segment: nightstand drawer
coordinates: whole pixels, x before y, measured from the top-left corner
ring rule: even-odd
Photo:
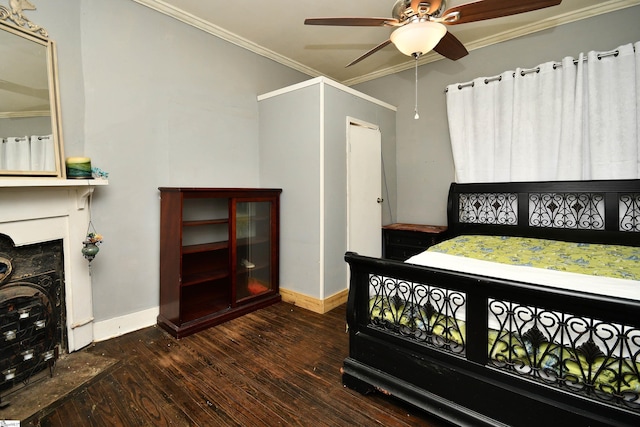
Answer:
[[[443,240],[446,232],[446,227],[414,224],[393,224],[382,227],[382,234],[383,246],[382,250],[384,258],[404,261],[410,257],[425,250],[429,247]]]
[[[386,234],[388,235],[388,244],[393,245],[411,246],[421,248],[426,248],[436,243],[437,235],[433,235],[416,232],[406,231],[394,231]]]
[[[387,246],[384,254],[384,258],[402,261],[405,261],[412,256],[424,251],[424,248],[420,248],[403,246]]]

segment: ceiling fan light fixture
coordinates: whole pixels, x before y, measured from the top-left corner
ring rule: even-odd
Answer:
[[[436,22],[428,21],[410,23],[398,28],[391,34],[390,39],[400,52],[408,56],[422,55],[432,50],[437,45],[447,32],[445,25]]]

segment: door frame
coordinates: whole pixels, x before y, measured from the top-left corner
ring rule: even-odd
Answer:
[[[363,120],[348,116],[346,118],[346,142],[345,146],[346,154],[346,169],[347,173],[346,186],[346,201],[347,215],[346,222],[347,226],[346,235],[346,246],[348,251],[350,247],[350,232],[351,226],[350,222],[351,208],[351,198],[352,198],[350,189],[351,185],[351,169],[350,162],[351,156],[349,148],[350,144],[350,126],[359,126],[380,132],[380,126]],[[382,190],[381,179],[378,185],[380,186],[379,191],[379,197],[382,198]],[[382,154],[382,139],[380,139],[380,157]],[[379,166],[382,168],[382,162]],[[381,156],[380,163],[382,160]]]

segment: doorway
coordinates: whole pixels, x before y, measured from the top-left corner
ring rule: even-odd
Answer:
[[[382,198],[381,171],[381,133],[378,126],[352,118],[347,116],[347,250],[366,256],[381,257]]]

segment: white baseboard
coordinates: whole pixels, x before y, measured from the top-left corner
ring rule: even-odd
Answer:
[[[157,317],[159,313],[159,307],[155,307],[149,309],[110,319],[104,321],[94,322],[93,329],[94,342],[104,341],[113,338],[157,324]]]
[[[152,326],[157,324],[157,317],[159,313],[159,307],[155,307],[149,309],[110,319],[93,323],[93,342],[99,342],[113,338],[141,329]],[[323,300],[316,299],[303,294],[281,288],[282,301],[294,304],[303,308],[322,314],[327,312],[341,304],[346,302],[348,294],[348,289],[339,292]]]

